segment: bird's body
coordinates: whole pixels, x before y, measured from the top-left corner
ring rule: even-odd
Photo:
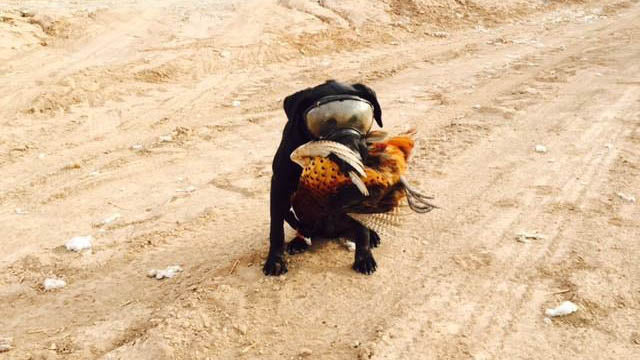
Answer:
[[[393,212],[405,203],[405,198],[414,194],[403,178],[408,166],[408,160],[414,145],[414,141],[410,133],[374,142],[368,143],[368,155],[364,161],[355,153],[346,148],[327,141],[322,141],[305,145],[291,156],[293,160],[303,167],[297,190],[292,197],[292,207],[299,221],[298,231],[305,237],[317,236],[338,237],[343,228],[348,228],[349,221],[354,219],[372,230],[377,231],[367,219],[375,219],[374,214],[383,214]],[[340,158],[353,167],[353,171],[345,171],[335,158]],[[327,146],[331,146],[331,150],[319,150]]]

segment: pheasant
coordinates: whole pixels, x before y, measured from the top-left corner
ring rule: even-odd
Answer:
[[[429,202],[432,198],[422,194],[411,187],[404,177],[408,166],[408,160],[414,146],[413,131],[389,138],[381,131],[371,131],[366,138],[367,151],[365,160],[361,154],[338,142],[323,140],[309,142],[296,149],[291,155],[291,160],[303,168],[296,192],[292,196],[292,209],[297,219],[297,238],[291,242],[290,246],[306,249],[301,240],[313,236],[332,237],[343,236],[349,231],[345,216],[356,221],[371,231],[373,247],[379,242],[378,234],[398,225],[401,209],[409,208],[418,213],[426,213],[437,207]]]

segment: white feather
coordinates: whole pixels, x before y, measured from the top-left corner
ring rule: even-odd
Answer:
[[[364,196],[369,196],[369,193],[367,188],[365,184],[361,178],[355,173],[351,171],[350,170],[349,175],[349,176],[352,182]]]
[[[322,157],[326,157],[333,154],[344,161],[348,164],[353,167],[356,172],[361,176],[365,176],[365,168],[360,155],[344,145],[333,141],[321,140],[306,143],[295,149],[290,156],[291,160],[302,167],[305,166],[304,158],[314,157],[318,156]]]
[[[350,213],[346,214],[364,226],[376,232],[381,235],[384,234],[395,235],[407,218],[412,212],[404,199],[400,204],[388,212],[382,213]]]

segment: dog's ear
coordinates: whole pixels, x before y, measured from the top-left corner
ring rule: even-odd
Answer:
[[[354,88],[360,92],[360,96],[370,102],[374,107],[374,118],[379,127],[383,128],[382,117],[382,113],[375,91],[367,86],[359,83],[351,85]]]
[[[284,110],[289,122],[294,121],[295,116],[299,109],[300,104],[308,95],[312,88],[308,88],[297,92],[286,97],[283,102],[283,106]]]

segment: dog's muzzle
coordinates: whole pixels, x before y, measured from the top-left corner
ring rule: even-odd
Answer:
[[[333,95],[324,97],[319,100],[305,111],[304,116],[307,128],[311,136],[316,139],[326,139],[332,137],[333,134],[343,129],[351,129],[356,131],[362,135],[366,135],[372,127],[374,119],[374,109],[371,103],[359,97],[351,95]]]

